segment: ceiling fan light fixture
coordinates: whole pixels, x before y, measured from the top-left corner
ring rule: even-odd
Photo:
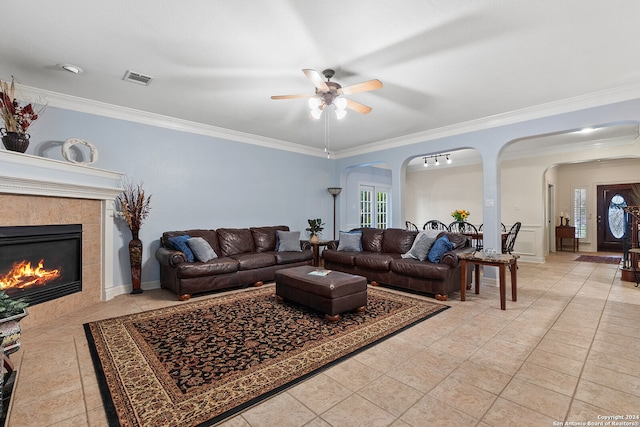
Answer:
[[[336,109],[336,116],[338,120],[342,119],[343,118],[346,116],[347,112],[345,109]]]
[[[315,97],[311,97],[308,101],[308,105],[310,109],[317,109],[321,104],[321,102],[319,98]]]
[[[320,118],[322,114],[322,110],[318,108],[313,108],[315,109],[312,109],[310,114],[314,119],[318,119]]]
[[[339,98],[334,101],[334,104],[338,110],[345,110],[347,106],[347,99],[343,98]]]

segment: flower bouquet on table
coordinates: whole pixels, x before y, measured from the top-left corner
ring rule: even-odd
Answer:
[[[461,222],[465,221],[466,219],[470,214],[470,212],[466,210],[456,210],[451,213],[451,215],[456,221]]]

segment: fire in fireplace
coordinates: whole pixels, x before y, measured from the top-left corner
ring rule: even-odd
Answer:
[[[64,225],[22,226],[0,227],[0,289],[13,298],[23,298],[31,305],[37,304],[74,293],[82,290],[81,276],[82,224]]]

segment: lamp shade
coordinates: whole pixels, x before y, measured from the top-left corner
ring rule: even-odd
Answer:
[[[328,190],[333,196],[337,196],[341,192],[342,188],[338,187],[329,187]]]

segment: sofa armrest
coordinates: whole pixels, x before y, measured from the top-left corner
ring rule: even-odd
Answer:
[[[337,249],[339,245],[339,240],[333,240],[328,243],[327,242],[326,249],[334,250],[338,250]]]
[[[187,262],[186,256],[182,252],[170,249],[163,247],[159,247],[156,252],[156,257],[158,261],[162,264],[167,266],[174,267]]]
[[[308,240],[300,240],[301,249],[304,251],[307,250],[313,250],[313,248],[311,244]]]
[[[460,262],[459,261],[458,254],[463,253],[472,252],[475,250],[470,247],[462,247],[445,253],[442,257],[440,262],[454,268],[458,266]]]
[[[440,263],[450,266],[451,268],[455,268],[459,264],[459,260],[456,252],[454,251],[451,251],[444,253],[442,257],[441,258]]]

